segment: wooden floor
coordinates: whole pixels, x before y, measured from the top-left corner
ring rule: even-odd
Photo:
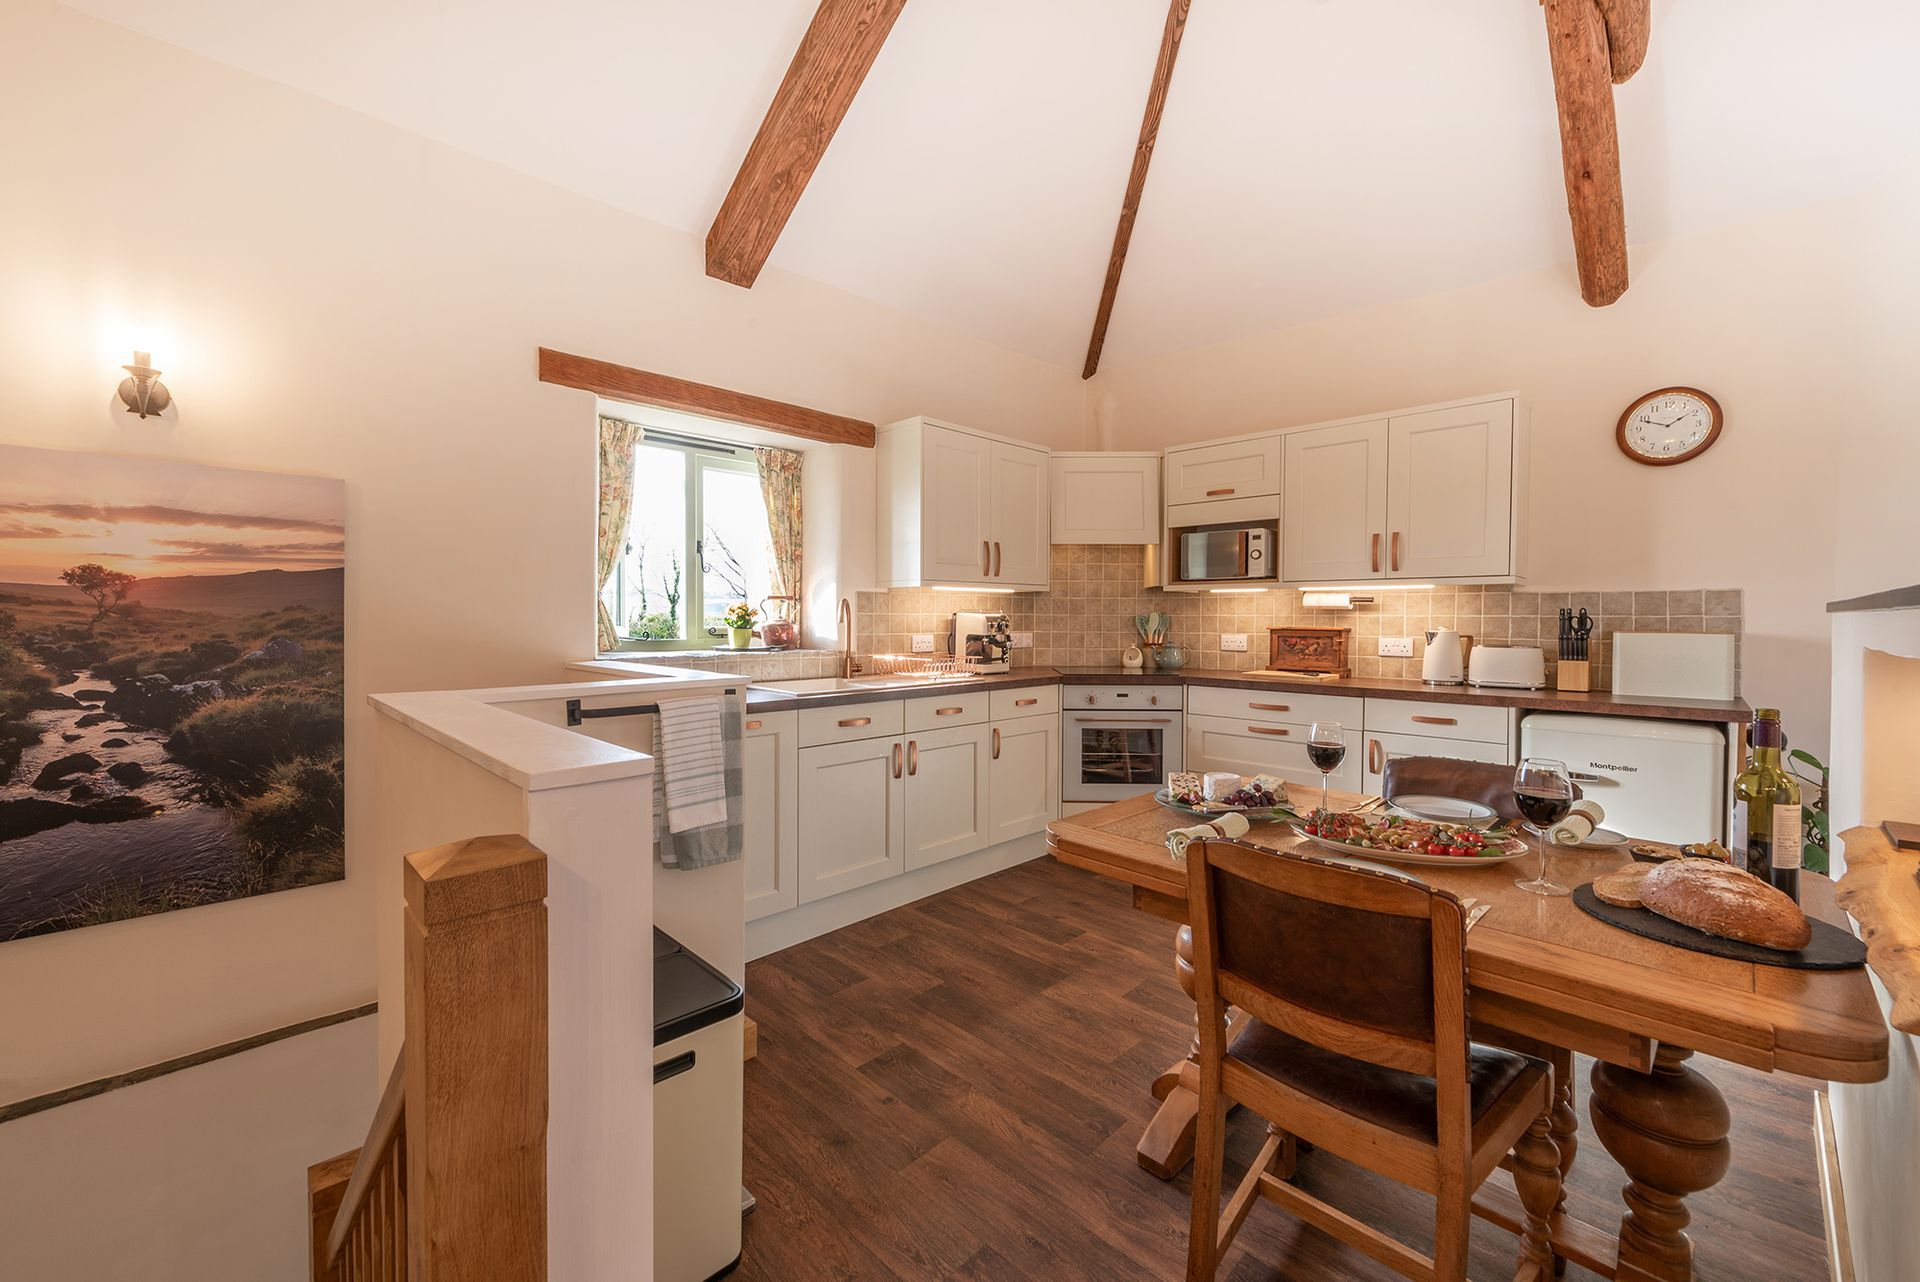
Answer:
[[[1136,1166],[1133,1148],[1154,1107],[1147,1086],[1189,1044],[1192,1007],[1173,979],[1172,926],[1133,911],[1122,886],[1040,859],[750,964],[749,1005],[760,1026],[759,1054],[746,1073],[745,1179],[759,1206],[748,1218],[740,1279],[1089,1279],[1170,1279],[1184,1275],[1189,1178],[1163,1184]],[[1826,1273],[1808,1084],[1697,1059],[1732,1103],[1734,1170],[1718,1188],[1691,1201],[1701,1282],[1822,1282]],[[1388,1279],[1397,1275],[1266,1205],[1258,1207],[1220,1271],[1222,1279]],[[1430,1244],[1431,1202],[1320,1153],[1305,1154],[1300,1184],[1411,1243]],[[1586,1132],[1586,1064],[1577,1073],[1583,1137],[1569,1192],[1573,1210],[1596,1224],[1617,1224],[1622,1173]],[[1471,1276],[1485,1280],[1512,1276],[1517,1241],[1489,1224],[1475,1222]],[[1262,1130],[1242,1112],[1231,1123],[1229,1179],[1251,1160]]]

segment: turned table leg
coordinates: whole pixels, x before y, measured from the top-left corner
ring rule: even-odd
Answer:
[[[1135,1149],[1139,1165],[1162,1180],[1171,1180],[1193,1159],[1199,1104],[1198,1093],[1181,1083],[1181,1068],[1197,1062],[1199,1044],[1198,1011],[1196,1006],[1194,1038],[1187,1057],[1166,1069],[1155,1081],[1152,1094],[1162,1102]],[[1182,926],[1176,936],[1176,975],[1185,994],[1193,997],[1192,940],[1190,928]],[[1229,1036],[1233,1031],[1235,1013],[1229,1010]]]
[[[1650,1074],[1596,1062],[1591,1075],[1590,1115],[1596,1137],[1630,1177],[1622,1195],[1628,1209],[1619,1229],[1617,1282],[1689,1282],[1692,1276],[1692,1242],[1684,1231],[1690,1219],[1684,1198],[1714,1186],[1728,1170],[1730,1115],[1722,1094],[1708,1079],[1685,1064],[1693,1052],[1661,1043]]]

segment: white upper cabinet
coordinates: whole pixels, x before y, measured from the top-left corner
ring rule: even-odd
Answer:
[[[1166,504],[1170,506],[1216,500],[1275,495],[1280,494],[1281,436],[1275,434],[1256,438],[1168,450],[1165,456]]]
[[[1337,582],[1381,577],[1386,567],[1385,529],[1388,506],[1388,419],[1293,432],[1284,436],[1284,488],[1281,543],[1282,577],[1286,581]]]
[[[1052,541],[1057,544],[1158,544],[1161,540],[1161,455],[1156,453],[1070,453],[1051,456]]]
[[[1050,562],[1048,451],[918,417],[881,428],[876,444],[879,479],[879,570],[884,586],[963,585],[1039,590],[1047,587]]]
[[[1513,575],[1514,467],[1514,405],[1504,400],[1393,417],[1388,425],[1387,484],[1388,577],[1413,580],[1495,577]]]

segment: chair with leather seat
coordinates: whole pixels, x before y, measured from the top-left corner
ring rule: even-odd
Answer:
[[[1552,1095],[1548,1066],[1536,1058],[1469,1042],[1464,915],[1455,895],[1410,878],[1219,840],[1193,843],[1187,853],[1195,996],[1200,1032],[1195,1088],[1199,1095],[1188,1282],[1210,1282],[1256,1200],[1268,1200],[1401,1273],[1424,1282],[1460,1282],[1465,1277],[1472,1194],[1498,1166],[1511,1170],[1526,1213],[1517,1277],[1550,1282],[1554,1267],[1547,1223],[1561,1192],[1557,1149],[1549,1132]],[[1431,1258],[1289,1183],[1299,1141],[1434,1196],[1436,1244]],[[1241,1105],[1269,1123],[1267,1140],[1223,1212],[1220,1206],[1227,1111]],[[1252,1017],[1228,1043],[1228,1006]]]
[[[1422,756],[1390,757],[1383,766],[1381,794],[1388,802],[1399,796],[1422,795],[1457,798],[1487,805],[1503,818],[1517,822],[1522,818],[1513,799],[1514,767],[1502,764]],[[1578,801],[1582,796],[1581,788],[1573,784],[1573,798]]]

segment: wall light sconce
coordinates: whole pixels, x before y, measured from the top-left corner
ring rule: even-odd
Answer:
[[[150,353],[135,351],[133,364],[123,366],[129,377],[121,381],[118,388],[118,396],[128,412],[137,414],[141,419],[162,415],[172,403],[171,393],[159,380],[160,370],[152,367]]]

